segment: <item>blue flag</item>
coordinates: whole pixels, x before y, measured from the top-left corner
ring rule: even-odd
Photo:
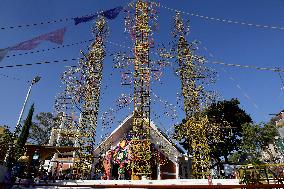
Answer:
[[[81,23],[90,21],[94,19],[99,15],[101,15],[107,18],[108,19],[115,19],[123,8],[123,7],[120,6],[118,7],[101,12],[103,13],[91,15],[89,16],[77,17],[73,18],[75,23],[75,25],[77,25]]]
[[[75,23],[75,25],[77,25],[83,22],[87,22],[92,20],[96,18],[95,17],[99,16],[96,14],[94,15],[82,17],[79,17],[73,18]]]
[[[105,11],[102,13],[100,14],[103,16],[107,18],[108,19],[115,19],[123,8],[124,7],[118,6],[120,7],[116,7],[116,8]]]

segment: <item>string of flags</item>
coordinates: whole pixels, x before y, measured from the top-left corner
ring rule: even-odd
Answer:
[[[206,63],[217,64],[225,66],[234,67],[245,68],[258,70],[267,71],[271,71],[281,73],[279,72],[284,72],[284,69],[282,68],[261,67],[258,67],[253,65],[249,65],[233,64],[227,63],[220,61],[216,61],[202,60]],[[9,67],[13,67],[28,66],[39,64],[39,63],[36,63],[32,64],[24,64],[18,65],[12,66],[14,65],[6,66],[0,66],[0,70],[1,69]],[[131,47],[124,46],[120,44],[110,41],[106,40],[106,42],[112,45],[121,47],[131,49]],[[88,42],[88,40],[86,40],[84,41],[83,41],[66,45],[64,46],[70,46],[74,44],[76,44]],[[0,62],[1,60],[1,56],[3,59],[3,54],[1,54],[4,49],[0,49]],[[158,54],[158,52],[152,52],[150,53],[157,54]],[[58,62],[60,61],[54,61],[54,63]],[[75,60],[73,57],[71,60]],[[56,48],[52,48],[54,49],[58,48],[57,46]],[[51,62],[47,61],[45,61],[49,63]],[[41,51],[45,51],[44,49]],[[91,39],[89,40],[90,42],[91,40]],[[43,63],[41,63],[41,64],[45,64]],[[51,49],[46,49],[49,50]],[[25,54],[27,54],[26,52]],[[199,42],[200,44],[200,41]]]
[[[29,54],[33,54],[37,53],[44,52],[52,50],[60,49],[61,48],[70,47],[76,45],[82,44],[93,41],[93,39],[90,39],[88,40],[77,42],[72,43],[68,44],[60,45],[55,47],[42,49],[33,51],[30,51],[22,53],[14,54],[10,55],[6,55],[6,57],[4,58],[7,58],[12,57],[25,55]]]
[[[78,17],[73,18],[75,23],[73,24],[77,25],[81,23],[88,22],[95,19],[96,17],[100,15],[103,16],[108,19],[112,20],[116,18],[119,14],[123,8],[122,6],[118,6],[118,7],[104,11],[91,15],[86,16]]]
[[[100,15],[103,16],[108,19],[115,19],[118,15],[123,9],[123,7],[119,6],[118,7],[107,10],[97,12],[94,14],[83,16],[76,17],[70,18],[63,18],[55,20],[49,21],[45,21],[38,23],[28,24],[15,26],[1,27],[0,30],[13,29],[27,27],[36,26],[40,25],[56,23],[65,22],[72,20],[73,20],[75,25],[77,25],[81,23],[90,21],[94,19],[98,16]]]
[[[8,52],[12,51],[25,50],[31,50],[37,47],[41,42],[46,41],[47,41],[61,45],[63,44],[64,38],[65,32],[66,34],[67,27],[63,27],[52,32],[35,37],[31,39],[3,49],[0,49],[0,63],[4,58]],[[78,17],[73,18],[75,26],[81,23],[88,22],[94,19],[99,15],[103,16],[108,19],[112,20],[116,18],[123,9],[123,8],[124,7],[120,6],[115,8],[104,11],[102,11],[93,15]],[[2,28],[0,29],[4,29],[6,28]]]
[[[8,52],[12,51],[25,50],[31,50],[37,47],[41,42],[46,41],[47,41],[61,45],[63,44],[64,38],[65,32],[66,34],[67,27],[63,27],[52,32],[38,36],[26,41],[22,42],[19,43],[13,46],[1,49],[0,50],[0,63],[4,58]],[[100,15],[105,17],[108,19],[115,19],[123,9],[122,5],[114,8],[96,13],[92,15],[78,17],[72,18],[74,20],[74,24],[77,25],[81,23],[87,22],[91,21]],[[250,68],[260,70],[267,70],[277,72],[284,72],[284,70],[279,68],[269,68],[252,66],[246,65],[234,64],[230,64],[218,61],[206,61],[207,63],[218,64],[226,66],[229,66],[245,68]],[[185,14],[189,14],[193,16],[192,14],[169,8],[162,5],[159,5],[162,7],[172,11],[177,11]],[[1,68],[10,67],[8,66],[2,66]],[[111,44],[116,45],[118,45],[111,42],[110,41]],[[13,66],[9,66],[12,67],[16,67],[17,65]],[[50,21],[46,23],[51,23],[51,21]],[[2,28],[0,29],[4,29],[6,28]],[[63,22],[63,19],[59,19],[62,20]],[[202,18],[204,17],[203,15]],[[69,19],[64,19],[67,20]],[[52,48],[55,49],[57,48]],[[30,52],[33,53],[35,52]],[[23,53],[26,54],[28,53]]]
[[[70,18],[63,18],[55,20],[48,21],[44,21],[39,23],[28,24],[15,26],[1,27],[0,26],[0,30],[14,29],[19,28],[35,26],[47,24],[57,23],[71,21],[69,20],[73,20],[75,25],[77,25],[84,22],[88,22],[94,19],[98,16],[100,15],[105,17],[108,19],[115,19],[121,11],[123,8],[122,6],[118,6],[118,7],[111,9],[103,11],[96,12],[95,14],[85,15],[86,16],[81,16]],[[252,27],[268,29],[284,30],[284,26],[274,26],[257,24],[240,21],[211,17],[198,14],[194,13],[191,13],[175,9],[162,5],[159,2],[159,6],[170,11],[177,12],[188,15],[200,18],[205,20],[209,20],[221,22],[231,24],[237,24]]]
[[[0,61],[3,60],[3,59],[9,51],[26,50],[30,50],[36,48],[41,42],[46,41],[47,41],[61,45],[63,42],[64,36],[67,28],[65,27],[63,28],[62,28],[46,34],[38,36],[29,40],[22,42],[11,47],[8,47],[4,49],[0,49]]]

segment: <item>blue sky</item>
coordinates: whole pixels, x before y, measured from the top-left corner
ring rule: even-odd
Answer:
[[[227,63],[276,68],[274,67],[284,68],[283,64],[284,56],[283,50],[284,38],[284,30],[260,28],[203,19],[196,17],[182,14],[183,18],[190,20],[191,32],[187,39],[191,41],[196,40],[202,41],[198,53],[205,56],[210,61],[222,61]],[[217,81],[213,88],[219,92],[221,99],[239,98],[243,109],[250,114],[255,122],[267,121],[271,118],[270,113],[276,113],[283,109],[284,92],[281,88],[281,82],[277,73],[269,71],[262,71],[207,64],[207,66],[213,68],[218,74]],[[42,79],[38,84],[34,86],[28,106],[35,102],[35,113],[44,112],[53,112],[54,100],[57,93],[61,91],[60,75],[68,65],[76,65],[77,61],[70,61],[65,63],[56,63],[45,65],[37,65],[26,67],[0,69],[0,83],[1,87],[0,98],[0,124],[5,124],[14,127],[26,94],[28,87],[27,81],[37,75],[41,75]],[[76,17],[119,6],[124,6],[130,1],[122,0],[107,0],[103,1],[93,0],[78,1],[72,0],[40,0],[0,0],[0,27],[16,26],[37,23],[45,21]],[[175,0],[158,1],[164,6],[190,13],[219,18],[257,24],[284,27],[284,0],[252,0],[248,1],[244,0],[233,1],[223,0]],[[64,45],[92,39],[91,28],[94,22],[90,22],[76,26],[71,21],[12,29],[0,30],[0,49],[4,48],[63,27],[68,26],[64,41]],[[110,54],[121,51],[129,52],[127,48],[122,48],[106,42],[107,54],[104,63],[103,90],[100,107],[100,113],[116,107],[115,101],[122,93],[129,94],[132,89],[120,85],[119,70],[112,68],[114,64]],[[48,61],[77,58],[81,57],[79,50],[87,51],[88,42],[80,45],[45,52],[7,58],[0,62],[2,66],[19,64],[34,63],[40,61]],[[176,94],[180,89],[178,78],[173,73],[173,69],[167,68],[162,79],[163,84],[154,81],[151,89],[163,100],[178,106],[176,102]],[[155,44],[167,43],[172,40],[171,32],[172,20],[175,13],[160,6],[158,13],[159,30],[154,32]],[[132,45],[128,34],[124,32],[124,20],[125,14],[121,13],[116,19],[108,22],[110,29],[110,34],[107,40],[128,47]],[[152,119],[159,126],[166,129],[183,118],[183,112],[177,107],[178,118],[174,120],[164,114],[165,105],[153,100]],[[116,114],[114,123],[107,129],[101,130],[100,121],[98,127],[98,134],[113,130],[114,126],[131,112],[132,104]],[[35,50],[57,47],[57,45],[49,42],[43,42]],[[204,48],[205,46],[214,56],[210,57]],[[12,51],[8,55],[22,53],[19,51]],[[13,79],[14,76],[20,80]]]

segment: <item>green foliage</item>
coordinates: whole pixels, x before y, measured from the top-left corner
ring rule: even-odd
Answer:
[[[21,155],[22,155],[25,143],[26,143],[29,136],[29,132],[30,128],[32,125],[32,120],[34,109],[34,105],[33,103],[30,109],[27,117],[22,128],[20,135],[17,140],[15,150],[15,155],[14,157],[16,161]]]
[[[3,164],[3,162],[9,146],[8,144],[12,141],[12,133],[10,131],[8,126],[4,125],[2,126],[0,126],[0,164]]]
[[[37,145],[43,145],[48,143],[50,134],[52,129],[52,128],[56,128],[59,126],[61,117],[58,114],[55,118],[50,112],[41,112],[35,116],[36,121],[34,122],[33,123],[31,127],[31,132],[29,138],[31,142]]]
[[[244,156],[244,161],[245,159],[246,163],[253,163],[257,161],[258,161],[261,151],[261,129],[259,125],[253,124],[243,124],[242,127],[243,131],[243,135],[240,146],[242,156]]]
[[[241,139],[241,142],[239,146],[239,151],[232,155],[230,159],[233,163],[249,164],[247,163],[256,164],[263,162],[261,153],[267,150],[269,144],[273,144],[275,141],[275,137],[279,135],[278,131],[273,121],[268,122],[270,123],[264,124],[250,124],[244,124],[242,125],[243,135]],[[271,160],[272,162],[272,157]]]
[[[228,160],[228,156],[234,151],[239,150],[240,139],[242,136],[242,124],[247,123],[251,123],[252,121],[251,117],[243,110],[239,106],[240,102],[236,99],[232,99],[229,101],[225,100],[216,102],[209,106],[205,111],[211,123],[216,123],[220,125],[220,132],[222,133],[220,137],[220,142],[213,142],[209,145],[212,149],[212,156],[216,162],[221,162],[220,157],[224,157],[226,163]]]
[[[279,136],[279,132],[276,126],[275,120],[274,122],[273,119],[271,121],[263,125],[261,131],[260,136],[261,134],[261,148],[263,149],[267,147],[269,143],[270,144],[273,144],[275,141],[275,137],[278,136]]]

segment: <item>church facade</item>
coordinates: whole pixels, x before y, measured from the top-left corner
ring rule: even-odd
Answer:
[[[125,180],[123,179],[131,180],[131,158],[132,154],[130,149],[132,133],[133,115],[130,115],[94,150],[95,162],[94,166],[95,174],[97,179],[118,179]],[[186,156],[184,151],[173,143],[153,122],[150,123],[151,147],[151,158],[150,162],[151,168],[151,175],[147,179],[155,180],[189,178],[189,158]]]

